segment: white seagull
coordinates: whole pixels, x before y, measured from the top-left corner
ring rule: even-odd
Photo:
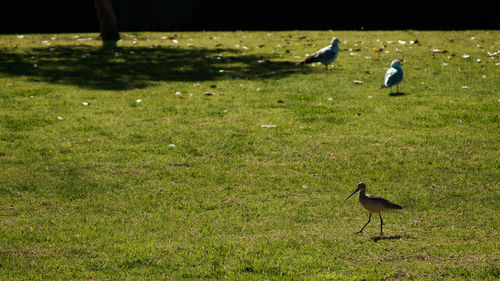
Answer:
[[[390,88],[395,85],[396,85],[398,92],[398,87],[397,85],[402,82],[403,78],[403,71],[401,67],[400,62],[399,60],[395,60],[391,62],[391,66],[387,71],[385,75],[384,83],[381,88],[381,89],[386,88]],[[391,88],[391,92],[392,94],[392,90]]]
[[[316,52],[311,55],[310,55],[303,61],[296,64],[298,65],[302,65],[311,63],[315,62],[319,62],[325,65],[327,71],[328,69],[328,64],[329,64],[335,61],[338,55],[338,49],[339,39],[333,36],[331,45],[325,47]]]

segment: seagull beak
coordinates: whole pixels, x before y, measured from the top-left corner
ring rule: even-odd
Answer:
[[[344,200],[344,203],[346,201],[351,197],[357,192],[360,190],[359,186],[355,191]]]

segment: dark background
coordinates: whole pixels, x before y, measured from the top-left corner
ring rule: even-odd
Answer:
[[[297,29],[322,30],[358,30],[425,29],[442,30],[481,29],[500,29],[500,1],[402,1],[384,0],[358,1],[353,0],[341,1],[302,1],[298,2],[284,1],[212,1],[190,0],[112,0],[118,20],[120,31],[180,31],[203,30],[293,30]],[[0,33],[49,33],[72,32],[99,32],[99,26],[93,0],[48,0],[46,1],[4,1],[0,9]]]

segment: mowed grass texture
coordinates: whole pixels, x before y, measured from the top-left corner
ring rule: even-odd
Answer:
[[[293,31],[271,32],[123,33],[117,50],[99,51],[99,42],[87,40],[94,34],[1,35],[0,43],[0,280],[434,280],[438,279],[497,280],[500,274],[499,209],[500,195],[500,100],[499,31],[430,32],[408,31],[382,32]],[[354,235],[365,223],[369,215],[355,198],[342,202],[362,180],[370,192],[404,206],[403,210],[384,214],[384,236],[379,236],[379,220],[375,215],[363,234]],[[296,67],[295,63],[329,43],[334,35],[341,40],[338,59],[327,72],[321,64]],[[405,77],[397,95],[379,89],[391,60],[401,59]]]

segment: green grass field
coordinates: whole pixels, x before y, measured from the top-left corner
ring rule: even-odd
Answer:
[[[500,31],[396,31],[392,32],[326,31],[292,31],[288,32],[231,32],[123,33],[118,50],[99,51],[100,42],[87,40],[96,34],[0,35],[0,280],[422,280],[499,280],[500,268]],[[404,206],[403,210],[384,214],[384,236],[379,236],[379,216],[374,216],[362,234],[353,234],[367,222],[368,214],[355,198],[342,202],[363,180],[369,191]],[[328,72],[321,65],[294,66],[307,55],[328,44],[334,35],[340,39],[340,55]],[[386,70],[393,59],[402,59],[406,79],[399,87],[399,95],[389,95],[390,90],[379,90]]]

